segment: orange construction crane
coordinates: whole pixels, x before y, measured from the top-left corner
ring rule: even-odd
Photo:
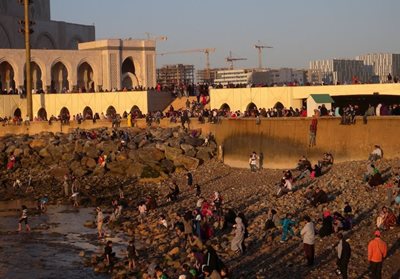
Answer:
[[[262,50],[267,48],[269,49],[273,48],[273,47],[265,45],[262,45],[259,40],[258,43],[254,46],[257,50],[258,48],[258,55],[259,65],[259,69],[263,69],[262,62]]]
[[[180,54],[193,53],[200,52],[205,53],[206,57],[206,65],[205,69],[206,71],[205,80],[209,81],[210,79],[210,53],[213,53],[217,50],[214,48],[205,48],[203,49],[194,49],[178,51],[174,51],[161,53],[156,54],[162,56],[166,55],[175,54]]]
[[[227,64],[228,62],[230,66],[229,69],[234,69],[234,62],[237,61],[243,61],[248,59],[246,58],[241,58],[233,57],[232,53],[230,50],[229,55],[230,56],[226,57]]]

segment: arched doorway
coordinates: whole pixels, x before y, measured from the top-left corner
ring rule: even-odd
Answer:
[[[37,63],[32,61],[31,63],[32,81],[32,89],[36,91],[40,90],[38,89],[43,89],[42,74],[42,73],[41,69]],[[24,85],[26,89],[26,63],[24,66]]]
[[[2,91],[6,90],[8,91],[11,89],[15,90],[14,70],[10,63],[6,61],[5,61],[1,63],[0,64],[0,86]]]
[[[220,108],[220,110],[227,111],[225,112],[230,111],[230,106],[226,103],[224,103]]]
[[[78,66],[78,88],[83,92],[94,92],[95,85],[93,79],[93,70],[91,66],[86,62],[83,63]]]
[[[130,89],[134,87],[139,85],[139,82],[136,75],[136,71],[134,63],[132,57],[127,57],[122,64],[122,88],[125,88]]]
[[[51,71],[51,88],[53,92],[58,93],[65,91],[69,89],[68,76],[68,71],[65,65],[62,62],[58,62],[52,66]]]
[[[93,117],[93,112],[91,108],[87,106],[88,107],[85,107],[83,111],[83,115],[84,119],[92,119]]]
[[[21,108],[17,108],[14,112],[14,117],[22,118],[22,113],[20,109]]]
[[[275,109],[282,110],[284,109],[284,105],[280,102],[277,102],[274,106]]]
[[[106,114],[107,117],[112,117],[116,116],[117,112],[116,114],[116,110],[113,106],[109,106],[107,109]]]
[[[65,107],[63,107],[60,112],[60,117],[63,118],[69,118],[70,116],[69,110]]]
[[[45,108],[40,108],[37,114],[37,116],[39,119],[39,120],[43,121],[47,121],[47,110],[46,112]]]
[[[130,112],[133,117],[140,117],[138,118],[142,117],[142,113],[138,106],[134,105],[131,109]]]
[[[253,103],[251,103],[247,106],[246,111],[253,111],[257,110],[257,106]]]

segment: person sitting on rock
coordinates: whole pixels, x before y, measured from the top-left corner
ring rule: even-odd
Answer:
[[[330,153],[324,153],[322,160],[320,161],[319,162],[320,167],[327,167],[333,165],[334,159],[332,154]]]
[[[313,179],[321,176],[322,174],[322,172],[320,166],[319,167],[316,163],[312,169],[310,176]]]
[[[279,219],[277,215],[277,211],[276,210],[271,208],[270,210],[269,208],[267,215],[267,219],[264,226],[266,233],[265,231],[264,240],[266,237],[267,241],[272,240],[272,231],[277,228],[277,227],[279,224]]]
[[[328,209],[323,212],[322,226],[319,231],[320,238],[331,235],[333,232],[333,219]]]
[[[166,219],[165,215],[161,214],[159,217],[159,219],[158,223],[160,227],[164,229],[168,229],[168,223]]]
[[[347,230],[349,229],[349,225],[346,223],[346,219],[338,212],[334,212],[333,217],[333,228],[335,233],[337,233],[341,230]]]
[[[189,256],[194,262],[193,267],[196,268],[196,269],[199,274],[202,270],[201,269],[205,262],[205,256],[201,251],[204,249],[199,249],[194,248],[190,250]]]
[[[307,188],[304,194],[304,197],[307,204],[311,204],[313,200],[314,194],[315,196],[315,191],[313,186],[311,186]]]
[[[106,265],[109,269],[109,273],[112,273],[112,271],[114,263],[115,254],[112,250],[112,241],[107,241],[106,248],[105,246],[104,252],[104,256]]]
[[[371,162],[379,160],[383,158],[383,151],[379,145],[375,145],[374,148],[374,149],[371,153],[369,157],[369,161],[371,161]]]
[[[173,187],[169,186],[170,192],[167,196],[167,201],[172,201],[170,202],[177,201],[178,197],[180,193],[180,190],[178,185],[174,180],[173,185]]]
[[[311,168],[311,164],[309,160],[304,156],[302,156],[302,157],[298,162],[298,166],[297,164],[296,170],[298,170],[302,172],[310,168]]]
[[[320,204],[323,204],[328,202],[328,196],[325,191],[324,191],[318,187],[315,190],[315,192],[312,198],[311,204],[315,207],[316,207]]]
[[[373,168],[373,175],[369,178],[368,183],[369,186],[371,187],[375,187],[383,184],[384,182],[380,172],[375,166],[371,165]]]
[[[154,210],[157,209],[157,202],[155,198],[149,195],[149,196],[146,197],[146,201],[145,204],[148,211]]]
[[[147,214],[147,207],[145,202],[143,201],[139,203],[138,209],[139,213],[139,218],[141,224],[142,222],[142,225],[144,221]]]
[[[14,167],[16,162],[16,158],[13,154],[11,155],[10,155],[7,165],[7,170],[12,170]]]
[[[163,269],[159,266],[157,266],[156,265],[155,270],[156,279],[167,279],[169,278],[166,273],[164,273]]]

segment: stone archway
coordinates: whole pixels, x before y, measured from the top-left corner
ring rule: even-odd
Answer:
[[[284,105],[280,102],[277,102],[274,106],[275,109],[282,110],[284,109]]]
[[[85,107],[83,111],[83,115],[84,119],[93,119],[93,112],[91,108],[87,106],[88,107]]]
[[[139,81],[136,75],[136,71],[134,63],[132,57],[127,57],[122,64],[122,70],[121,68],[122,76],[122,88],[125,88],[130,89],[136,86],[139,86]]]
[[[63,107],[60,111],[60,117],[65,119],[70,117],[70,113],[68,109],[69,108]]]
[[[94,92],[95,87],[93,75],[94,75],[93,69],[89,63],[85,62],[83,62],[83,63],[79,65],[77,70],[78,76],[78,88],[83,92]]]
[[[225,104],[221,105],[220,110],[226,111],[230,111],[231,110],[229,105],[227,103],[223,103]]]
[[[106,111],[106,116],[108,117],[112,117],[116,116],[117,113],[115,108],[113,106],[109,106]]]
[[[31,63],[32,81],[32,89],[36,91],[40,89],[43,89],[42,72],[41,68],[40,67],[37,63],[32,61]],[[26,89],[26,63],[24,66],[24,85]]]
[[[56,62],[51,68],[51,88],[52,92],[59,93],[64,91],[69,90],[68,73],[68,71],[65,65],[61,62]]]
[[[246,111],[252,111],[257,110],[257,106],[252,102],[249,104],[248,105],[246,109]]]
[[[14,112],[14,117],[22,118],[22,113],[20,109],[21,108],[17,108]]]
[[[0,63],[0,86],[2,91],[5,90],[15,89],[14,70],[10,63],[6,61]]]
[[[37,114],[37,116],[40,120],[45,121],[47,121],[47,112],[45,108],[40,108]]]
[[[133,117],[142,117],[142,113],[138,106],[134,105],[131,109],[130,112]]]

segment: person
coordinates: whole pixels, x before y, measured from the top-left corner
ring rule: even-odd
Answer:
[[[49,200],[48,196],[46,195],[40,199],[40,209],[42,213],[43,211],[43,213],[47,211],[47,204]]]
[[[379,160],[383,158],[383,151],[379,145],[375,145],[374,148],[374,149],[371,153],[369,157],[369,161],[371,161],[371,162]]]
[[[68,174],[65,174],[64,176],[64,180],[63,184],[64,192],[65,197],[68,197],[69,195],[69,188],[68,181],[69,179]]]
[[[187,181],[187,185],[190,189],[192,187],[193,183],[193,176],[191,172],[188,172],[186,175]]]
[[[342,233],[337,233],[337,237],[339,241],[336,247],[337,253],[337,260],[336,265],[337,263],[337,268],[336,272],[337,274],[342,276],[343,279],[347,279],[348,277],[348,265],[350,260],[351,254],[351,249],[350,245],[344,238]]]
[[[368,256],[369,266],[371,274],[371,278],[376,279],[380,279],[382,270],[383,262],[387,255],[387,245],[381,238],[381,232],[378,230],[374,232],[375,238],[369,242],[368,247]]]
[[[119,187],[119,197],[120,199],[124,199],[124,193],[122,185]]]
[[[71,196],[72,201],[73,199],[73,206],[75,207],[79,207],[79,199],[78,195],[79,197],[79,192],[74,192]]]
[[[174,187],[169,186],[170,192],[167,196],[167,201],[176,201],[178,198],[178,194],[179,196],[180,190],[178,185],[174,180],[173,185]]]
[[[315,246],[315,230],[314,225],[309,216],[305,216],[304,219],[306,222],[305,226],[303,228],[300,233],[303,239],[303,247],[307,261],[307,265],[311,267],[314,263]]]
[[[236,217],[235,220],[236,224],[233,226],[235,229],[235,235],[231,242],[231,250],[238,254],[243,254],[243,243],[245,235],[245,227],[240,217]]]
[[[97,207],[96,209],[97,213],[97,217],[96,219],[97,223],[98,237],[99,239],[103,237],[104,235],[104,233],[102,229],[103,224],[104,220],[104,216],[100,207]]]
[[[281,243],[284,243],[287,239],[288,234],[294,236],[294,233],[292,227],[297,223],[291,219],[292,217],[293,216],[289,213],[288,213],[285,218],[281,221],[282,229]]]
[[[196,197],[200,197],[201,195],[201,188],[199,184],[195,184],[196,196]]]
[[[113,266],[113,262],[115,255],[115,254],[112,250],[112,241],[107,241],[107,243],[104,250],[104,256],[106,264],[109,268],[109,273],[113,272],[112,271]]]
[[[369,106],[365,113],[363,117],[363,123],[366,124],[367,124],[368,120],[368,116],[374,116],[375,114],[375,110],[374,108],[370,103]]]
[[[127,248],[128,260],[128,267],[130,271],[133,271],[136,267],[136,262],[138,258],[138,253],[135,247],[134,242],[133,240],[130,240]]]
[[[309,147],[312,147],[316,145],[316,137],[318,121],[316,113],[313,114],[312,119],[309,130]],[[315,109],[314,113],[316,111]]]
[[[333,232],[333,219],[329,210],[325,210],[323,213],[322,227],[320,228],[319,232],[320,238],[331,235]]]
[[[31,231],[30,227],[28,223],[28,210],[26,206],[24,205],[22,205],[22,209],[21,216],[19,219],[18,230],[18,232],[21,232],[22,228],[22,222],[24,222],[25,223],[26,231],[29,232]]]
[[[320,204],[323,204],[328,202],[328,196],[325,191],[317,187],[315,190],[314,194],[312,198],[311,204],[315,207],[316,207]]]
[[[141,223],[143,223],[143,221],[144,221],[147,214],[147,207],[145,202],[143,201],[142,203],[141,201],[138,207],[140,224]]]
[[[256,172],[257,170],[257,161],[259,158],[256,152],[254,150],[253,152],[250,156],[249,161],[250,169],[252,172]]]
[[[266,232],[263,238],[267,238],[267,241],[272,240],[272,231],[276,228],[277,228],[279,224],[279,220],[277,215],[277,211],[274,209],[270,208],[268,211],[267,215],[267,219],[265,223],[265,228]]]

